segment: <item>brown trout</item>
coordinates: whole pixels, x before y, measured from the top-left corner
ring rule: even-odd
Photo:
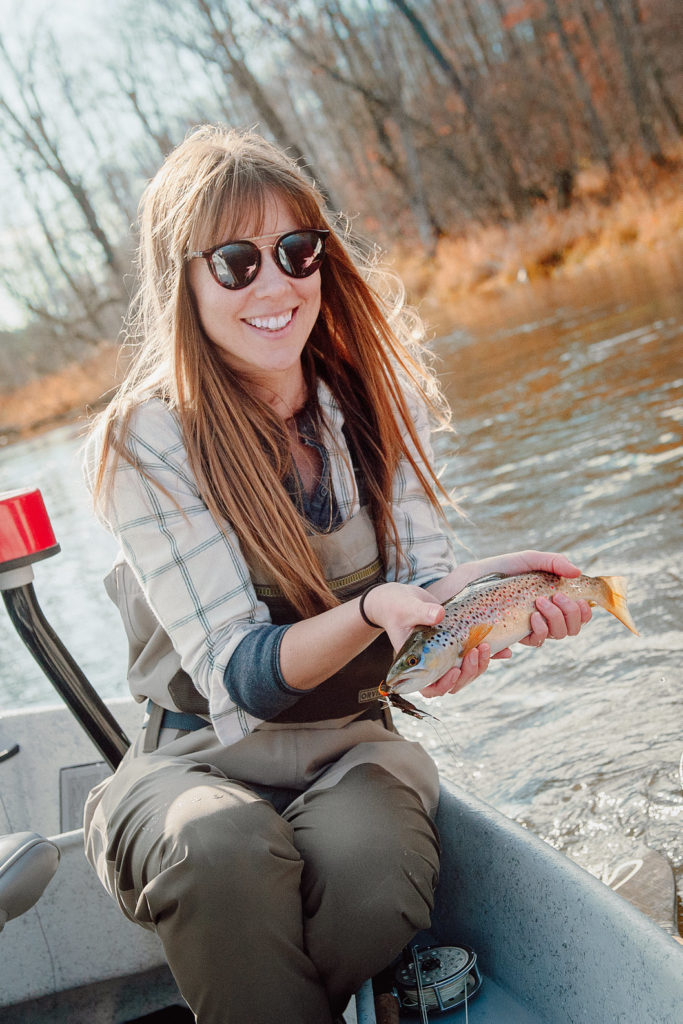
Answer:
[[[543,570],[505,577],[487,577],[475,581],[444,604],[445,617],[437,626],[416,628],[403,645],[379,689],[382,696],[418,691],[440,678],[450,668],[459,666],[467,653],[485,640],[494,654],[522,639],[531,632],[530,619],[537,597],[551,598],[556,593],[563,593],[576,600],[585,599],[592,605],[599,605],[614,615],[632,632],[639,635],[626,604],[626,580],[618,576],[591,577],[583,575],[573,578],[561,577]]]

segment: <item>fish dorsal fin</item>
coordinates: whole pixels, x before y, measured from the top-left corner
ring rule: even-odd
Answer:
[[[463,589],[487,583],[509,578],[509,574],[501,573],[491,573],[484,576],[476,578],[468,583]]]
[[[458,591],[446,600],[442,602],[444,606],[456,598],[463,596],[467,590],[478,585],[482,585],[510,578],[508,574],[500,573],[491,573],[473,580],[466,584],[462,589]]]
[[[471,650],[478,646],[493,629],[493,624],[485,623],[479,623],[471,627],[467,639],[460,651],[460,655],[463,657]]]

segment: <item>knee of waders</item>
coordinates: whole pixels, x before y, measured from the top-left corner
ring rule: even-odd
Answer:
[[[364,979],[383,969],[419,929],[427,926],[438,873],[439,851],[437,834],[417,794],[380,766],[366,763],[350,769],[334,786],[310,788],[282,813],[293,829],[293,840],[304,863],[300,888],[306,949],[331,999],[343,1006]]]
[[[166,840],[165,860],[191,859],[194,870],[200,874],[205,869],[230,868],[234,870],[238,864],[244,872],[252,871],[256,876],[274,856],[297,859],[298,855],[292,844],[292,830],[268,802],[250,793],[244,795],[228,792],[219,783],[204,784],[183,794],[168,809],[164,829]]]
[[[286,891],[299,892],[302,865],[300,855],[291,842],[291,828],[266,801],[256,799],[240,802],[220,799],[220,789],[203,786],[199,792],[187,794],[168,810],[163,845],[163,852],[158,872],[147,880],[144,890],[144,901],[154,921],[165,912],[165,908],[188,905],[195,914],[227,915],[233,920],[251,915],[256,919],[283,899]]]
[[[376,764],[364,764],[351,769],[335,786],[307,794],[291,820],[295,830],[295,841],[305,861],[303,888],[308,913],[314,913],[326,902],[331,911],[355,916],[357,921],[373,915],[379,918],[395,916],[398,907],[421,928],[431,909],[439,871],[439,844],[436,830],[416,792]]]

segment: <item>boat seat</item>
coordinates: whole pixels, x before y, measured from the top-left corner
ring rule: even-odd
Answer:
[[[59,862],[60,852],[56,844],[37,833],[26,831],[0,836],[0,932],[7,921],[17,917],[29,910],[38,900],[55,873]]]

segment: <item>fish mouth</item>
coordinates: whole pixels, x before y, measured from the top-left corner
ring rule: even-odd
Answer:
[[[399,678],[396,682],[392,683],[389,688],[389,693],[394,693],[398,694],[416,691],[420,687],[415,681],[408,678]]]
[[[385,697],[395,693],[398,694],[418,691],[428,684],[422,681],[417,672],[412,672],[401,675],[398,675],[392,679],[388,679],[379,685],[379,691],[380,695]]]

